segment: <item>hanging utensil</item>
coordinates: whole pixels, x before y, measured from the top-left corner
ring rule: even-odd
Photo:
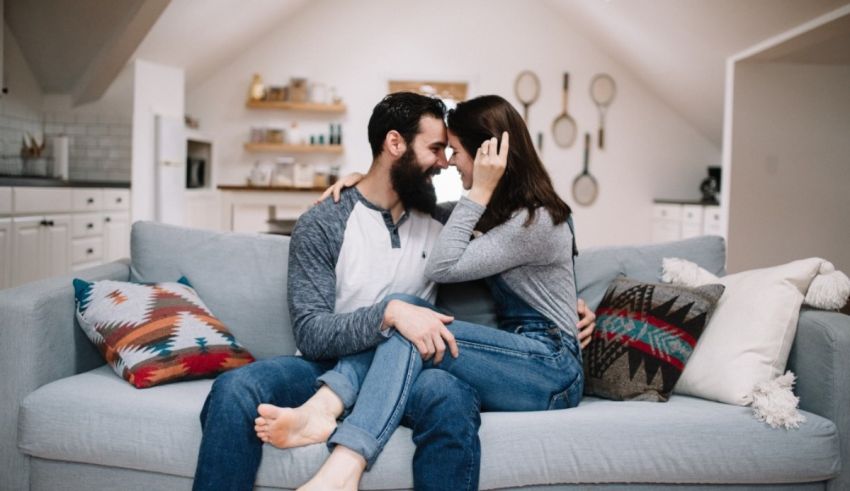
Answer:
[[[594,203],[598,195],[598,185],[596,180],[589,172],[589,161],[590,141],[591,137],[589,133],[585,133],[584,144],[584,164],[582,173],[573,180],[572,191],[573,197],[577,204],[584,206],[589,206]]]
[[[574,119],[568,113],[567,107],[569,83],[569,74],[565,72],[563,80],[563,112],[554,120],[552,125],[553,139],[557,145],[563,148],[568,148],[572,146],[577,136],[577,126]]]
[[[524,121],[528,124],[528,110],[530,105],[534,103],[538,99],[540,91],[540,83],[538,77],[533,72],[526,70],[519,74],[515,82],[515,94],[518,100],[523,104],[524,110]]]
[[[600,149],[604,149],[605,141],[604,133],[605,121],[607,110],[616,95],[616,85],[613,79],[610,75],[602,73],[595,76],[592,80],[590,86],[590,96],[597,106],[599,113],[598,145]]]

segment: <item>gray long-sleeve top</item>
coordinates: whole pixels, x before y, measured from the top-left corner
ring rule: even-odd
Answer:
[[[486,207],[464,197],[458,202],[438,238],[426,265],[425,273],[430,279],[439,283],[449,283],[473,280],[499,274],[516,294],[529,305],[571,335],[577,336],[576,286],[574,282],[572,246],[574,240],[568,223],[553,225],[551,216],[545,208],[538,208],[531,224],[523,226],[529,217],[526,208],[515,213],[509,220],[472,240],[473,229],[484,212]]]

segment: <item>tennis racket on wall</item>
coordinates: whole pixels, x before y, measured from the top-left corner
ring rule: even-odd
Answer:
[[[530,105],[534,103],[538,99],[540,92],[540,83],[538,77],[533,72],[526,70],[519,74],[515,82],[515,94],[518,100],[523,104],[524,110],[524,120],[528,125],[528,112]]]
[[[605,121],[607,110],[614,99],[616,95],[616,85],[611,75],[604,74],[597,74],[592,80],[590,86],[590,95],[597,107],[599,112],[598,145],[600,149],[604,149],[605,143]]]
[[[575,120],[569,115],[567,107],[568,100],[569,80],[569,74],[565,72],[563,80],[563,112],[553,121],[552,126],[553,139],[557,145],[563,148],[568,148],[572,146],[577,136],[577,126]]]
[[[582,173],[575,178],[573,182],[572,189],[573,198],[577,204],[584,206],[589,206],[593,204],[597,198],[598,194],[598,185],[596,180],[589,172],[589,161],[590,143],[591,137],[589,133],[585,133],[584,144],[584,163]]]

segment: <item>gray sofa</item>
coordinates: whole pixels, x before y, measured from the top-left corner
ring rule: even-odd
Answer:
[[[675,395],[667,403],[617,402],[587,398],[575,409],[537,413],[485,413],[480,434],[482,443],[481,489],[569,489],[600,488],[657,489],[663,487],[753,489],[850,489],[850,317],[831,312],[805,311],[801,316],[789,366],[800,377],[796,389],[808,420],[797,430],[776,430],[756,421],[749,409]],[[199,380],[137,390],[116,376],[73,321],[73,291],[69,275],[0,292],[0,487],[4,490],[190,490],[201,433],[198,416],[212,380]],[[132,227],[132,262],[117,262],[79,272],[77,278],[172,282],[185,274],[210,308],[257,358],[294,352],[285,297],[288,241],[285,237],[213,233],[141,222]],[[703,237],[669,244],[585,250],[576,262],[581,297],[595,307],[610,281],[619,274],[657,282],[662,256],[677,256],[692,260],[718,275],[723,273],[725,259],[724,242],[718,237]],[[285,451],[266,446],[257,481],[259,489],[293,489],[316,471],[327,452],[323,444]],[[412,487],[410,463],[414,449],[409,430],[400,427],[362,484],[363,489],[408,489]],[[492,304],[479,283],[442,287],[439,301],[463,319],[492,323]]]

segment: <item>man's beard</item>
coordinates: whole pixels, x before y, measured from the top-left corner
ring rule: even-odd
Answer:
[[[435,173],[427,169],[423,171],[417,160],[412,148],[408,147],[404,154],[400,157],[390,170],[390,176],[393,187],[405,208],[417,210],[430,214],[436,210],[436,194],[434,186],[427,178]]]

